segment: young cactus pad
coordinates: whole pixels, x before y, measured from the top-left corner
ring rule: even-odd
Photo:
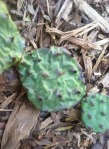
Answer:
[[[0,74],[2,74],[2,72],[8,68],[13,65],[13,59],[15,59],[17,61],[21,58],[22,54],[25,44],[25,43],[20,34],[18,31],[18,30],[15,24],[12,20],[9,14],[5,4],[3,1],[0,1]]]
[[[41,49],[33,51],[33,53],[24,55],[20,64],[19,63],[18,72],[19,72],[21,81],[23,85],[27,92],[28,98],[35,106],[37,108],[46,111],[57,111],[62,109],[69,108],[77,104],[85,94],[85,85],[82,83],[81,78],[81,72],[78,67],[76,61],[72,57],[68,55],[60,48],[51,47],[50,49]]]
[[[98,93],[96,94],[91,94],[83,100],[82,101],[81,105],[82,107],[82,119],[84,123],[87,128],[91,128],[93,131],[98,133],[101,132],[105,132],[108,128],[109,130],[109,96]]]

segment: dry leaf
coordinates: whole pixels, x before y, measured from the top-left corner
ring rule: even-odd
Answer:
[[[16,104],[14,110],[11,115],[8,121],[3,135],[1,149],[18,149],[20,145],[20,140],[27,138],[29,135],[31,130],[36,126],[39,113],[39,111],[35,109],[32,105],[27,102],[23,102],[21,106]]]

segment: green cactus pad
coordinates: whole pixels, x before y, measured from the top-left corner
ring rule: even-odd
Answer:
[[[13,58],[16,62],[17,61],[21,58],[22,54],[25,44],[25,43],[20,34],[18,31],[18,30],[15,24],[12,20],[6,7],[5,3],[2,1],[0,1],[0,74],[2,74],[2,72],[8,68],[13,65]]]
[[[97,94],[93,95],[95,94],[89,94],[89,96],[84,99],[81,104],[82,108],[82,119],[86,127],[91,129],[95,132],[99,133],[100,132],[105,132],[108,128],[109,130],[109,96],[98,93]]]
[[[46,111],[57,111],[62,109],[69,108],[77,104],[85,94],[85,86],[82,81],[81,78],[81,72],[78,67],[76,61],[72,57],[68,55],[60,48],[51,47],[50,49],[41,49],[33,51],[33,53],[24,55],[20,64],[19,63],[18,72],[19,72],[21,81],[25,89],[26,89],[29,100],[34,104],[36,108]]]

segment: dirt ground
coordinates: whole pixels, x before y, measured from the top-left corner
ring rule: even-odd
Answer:
[[[101,92],[105,93],[109,96],[109,36],[109,4],[108,0],[16,0],[4,0],[6,3],[11,16],[13,20],[16,24],[22,36],[26,40],[26,45],[25,52],[29,52],[35,49],[52,46],[52,45],[66,48],[77,60],[84,74],[85,83],[87,86],[87,92],[90,91],[94,93]],[[2,149],[109,149],[109,131],[104,132],[106,133],[97,134],[91,130],[86,129],[81,119],[81,114],[80,103],[76,106],[68,110],[63,110],[59,112],[43,112],[36,109],[34,107],[28,100],[25,91],[21,85],[18,73],[16,71],[16,67],[8,69],[3,75],[0,75],[0,143]]]

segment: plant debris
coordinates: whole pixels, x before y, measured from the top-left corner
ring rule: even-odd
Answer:
[[[25,52],[30,52],[35,49],[45,47],[49,47],[53,45],[62,47],[67,49],[78,62],[79,67],[81,68],[85,75],[80,77],[85,81],[87,87],[87,94],[90,92],[94,93],[101,92],[109,95],[109,36],[108,38],[109,30],[109,2],[106,0],[105,1],[99,0],[31,0],[11,0],[4,0],[6,3],[10,12],[10,14],[17,26],[21,34],[24,38],[26,42]],[[42,112],[35,109],[28,101],[24,90],[23,90],[19,80],[19,77],[15,70],[17,68],[12,68],[0,75],[0,141],[2,149],[30,149],[34,148],[41,149],[74,149],[105,149],[109,147],[109,132],[107,131],[101,134],[97,134],[93,132],[89,129],[86,129],[83,124],[80,117],[81,113],[80,105],[79,104],[73,108],[60,111],[61,112]]]

